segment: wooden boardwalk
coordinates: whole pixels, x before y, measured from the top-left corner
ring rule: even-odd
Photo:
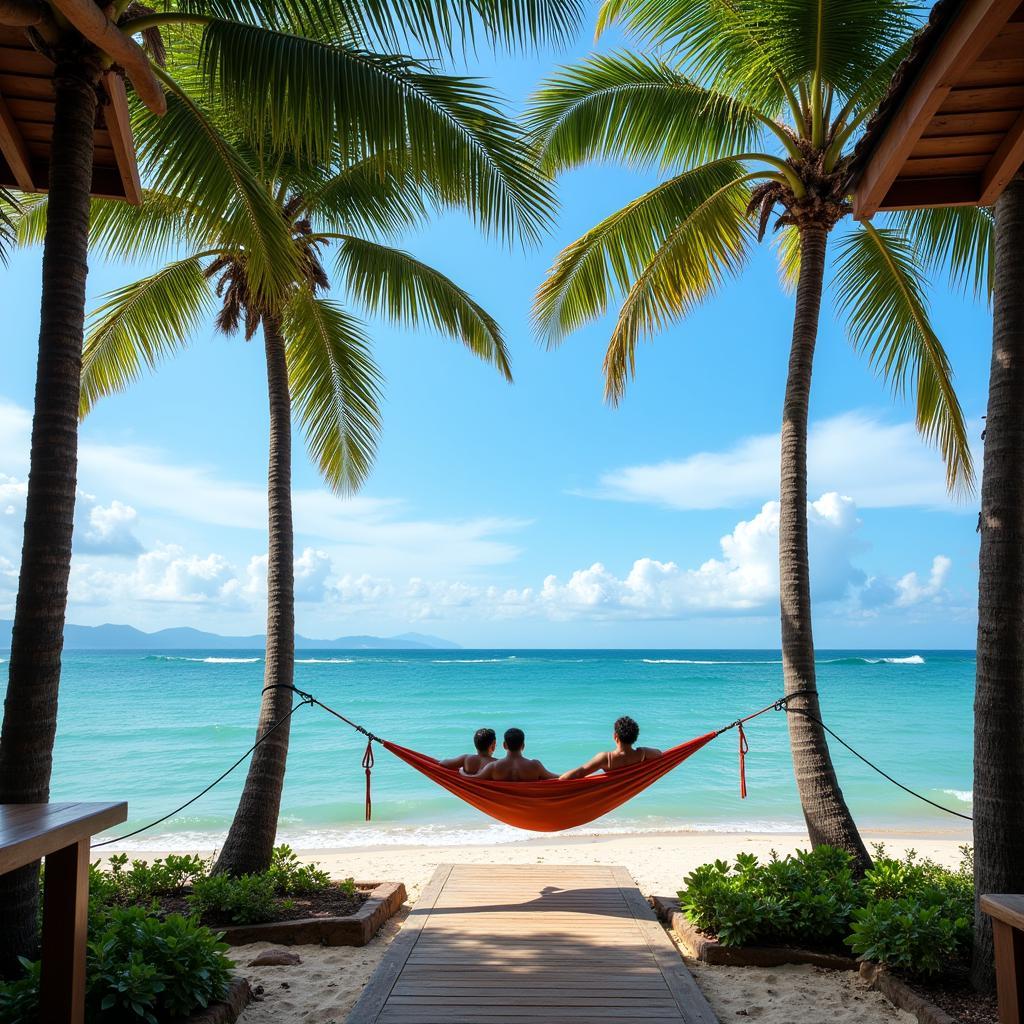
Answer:
[[[625,867],[449,865],[438,867],[349,1017],[347,1024],[625,1024],[641,1020],[655,1024],[718,1024],[713,1012]]]

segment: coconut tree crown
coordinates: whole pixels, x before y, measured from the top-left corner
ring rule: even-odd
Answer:
[[[561,252],[536,297],[534,312],[538,332],[551,345],[618,304],[619,310],[605,358],[606,397],[618,403],[635,369],[637,343],[684,317],[744,268],[756,242],[777,231],[781,278],[795,287],[802,249],[811,234],[829,234],[849,216],[851,164],[860,128],[876,108],[913,36],[918,8],[902,0],[606,0],[599,13],[598,35],[617,22],[642,44],[643,53],[598,54],[554,74],[535,93],[529,120],[543,167],[552,174],[591,161],[615,159],[637,167],[658,167],[666,177],[656,187],[606,219]],[[968,491],[972,480],[971,453],[947,358],[929,320],[924,265],[903,222],[878,227],[861,223],[841,233],[833,260],[836,303],[850,339],[896,393],[914,393],[918,428],[942,451],[950,488]]]

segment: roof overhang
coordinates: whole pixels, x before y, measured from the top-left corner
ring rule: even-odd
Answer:
[[[28,192],[45,192],[47,188],[55,103],[53,62],[31,46],[25,34],[18,29],[0,26],[0,185]],[[94,139],[92,194],[97,197],[123,199],[134,204],[141,203],[141,191],[124,84],[118,72],[108,71],[103,75],[101,103],[98,108]]]
[[[914,51],[897,73],[891,91],[858,147],[853,216],[864,220],[879,211],[936,206],[991,205],[1024,163],[1024,0],[945,0],[937,5],[930,24],[922,32]]]

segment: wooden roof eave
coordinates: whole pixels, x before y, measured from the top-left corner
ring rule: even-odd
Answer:
[[[874,215],[884,205],[886,209],[932,205],[989,205],[1017,171],[1024,153],[1024,111],[1018,117],[981,173],[980,183],[969,184],[958,179],[900,177],[910,155],[929,123],[959,80],[996,38],[1020,5],[1020,0],[965,0],[957,15],[919,71],[908,92],[887,123],[858,176],[854,193],[854,217],[864,220]]]

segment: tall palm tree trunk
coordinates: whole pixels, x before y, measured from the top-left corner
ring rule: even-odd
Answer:
[[[268,486],[269,527],[267,584],[268,592],[267,627],[264,685],[294,683],[294,544],[291,489],[291,408],[285,345],[279,319],[267,316],[264,323],[270,415]],[[215,869],[235,876],[265,870],[271,861],[286,770],[290,725],[287,721],[254,751],[240,801]],[[257,735],[262,735],[292,710],[292,690],[267,690],[262,696]]]
[[[979,576],[979,611],[976,672],[973,801],[976,893],[1024,893],[1024,857],[1020,848],[1024,830],[1024,560],[1024,288],[1024,178],[1016,178],[997,201],[993,311],[993,342],[981,493]],[[973,981],[980,987],[991,987],[994,981],[991,921],[979,911],[976,915]]]
[[[0,745],[0,804],[48,801],[70,566],[77,474],[78,416],[85,308],[90,198],[99,64],[79,52],[59,57],[55,77],[56,101],[49,176],[49,202],[42,271],[42,292],[35,400],[21,566],[13,627],[8,681]],[[9,970],[17,955],[33,953],[37,940],[38,863],[0,877],[0,969]]]
[[[812,846],[827,844],[848,850],[863,869],[872,863],[839,788],[823,729],[814,721],[796,712],[802,710],[820,719],[816,682],[809,573],[807,505],[807,457],[808,409],[814,351],[817,337],[828,231],[820,224],[801,227],[801,262],[782,425],[779,548],[782,653],[786,694],[798,694],[788,704],[795,711],[787,715],[792,757],[802,807]]]

